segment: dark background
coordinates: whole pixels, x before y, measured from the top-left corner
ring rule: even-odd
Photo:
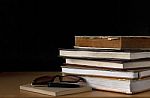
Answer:
[[[149,5],[148,1],[140,0],[99,0],[99,2],[95,2],[87,1],[83,2],[71,1],[64,1],[48,2],[40,0],[35,1],[15,0],[0,0],[0,13],[1,11],[0,18],[0,70],[3,71],[61,71],[60,67],[64,61],[64,60],[58,57],[59,53],[58,48],[73,48],[74,44],[74,36],[77,35],[119,35],[117,36],[124,35],[149,35],[150,24],[149,17]]]

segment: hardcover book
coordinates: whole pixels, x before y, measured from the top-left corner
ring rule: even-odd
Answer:
[[[149,49],[150,47],[150,37],[148,36],[75,36],[75,46],[83,47],[104,48],[119,48],[117,49],[124,48],[134,48]]]
[[[64,65],[66,66],[61,66],[62,68],[62,72],[68,74],[80,75],[95,76],[107,77],[116,78],[120,78],[135,79],[139,79],[143,78],[148,77],[150,76],[150,68],[139,69],[125,70],[106,69],[102,68],[84,67],[78,66]]]
[[[80,57],[87,58],[109,58],[124,59],[135,59],[146,58],[150,58],[150,50],[133,49],[132,50],[130,49],[117,50],[111,49],[60,49],[60,56],[69,57],[78,57],[82,58]]]
[[[150,68],[150,58],[138,59],[129,60],[121,59],[93,59],[77,58],[66,58],[66,64],[72,64],[78,66],[76,65],[81,66],[86,66],[84,67],[89,66],[93,67],[106,68],[121,69],[129,69],[144,68]]]
[[[86,79],[86,80],[89,84],[89,85],[95,89],[102,90],[117,92],[128,94],[133,94],[141,92],[150,90],[150,78],[136,79],[118,79],[110,78],[98,77],[82,76],[82,77]]]

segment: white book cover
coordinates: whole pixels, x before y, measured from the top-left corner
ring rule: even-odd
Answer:
[[[113,59],[96,59],[98,60],[91,59],[75,58],[66,58],[66,64],[72,64],[80,66],[86,66],[84,67],[89,66],[94,67],[107,68],[122,69],[127,69],[142,68],[150,68],[150,60],[149,58],[143,59],[133,60],[129,60]]]
[[[137,79],[146,77],[150,76],[150,68],[146,69],[148,68],[141,69],[125,70],[114,70],[110,69],[96,68],[83,67],[73,66],[68,65],[66,66],[61,66],[62,68],[62,72],[68,74],[73,74],[82,75],[97,76],[107,77],[122,78]]]
[[[87,58],[109,58],[124,59],[133,59],[146,58],[150,58],[150,50],[146,50],[136,49],[133,50],[129,49],[119,50],[111,49],[60,49],[60,56],[68,57],[72,57]]]
[[[22,90],[24,90],[37,93],[49,95],[54,96],[58,96],[70,94],[80,93],[90,91],[92,91],[92,88],[88,86],[83,86],[76,88],[67,88],[53,87],[37,87],[33,86],[30,84],[24,84],[26,85],[21,85],[20,88]]]

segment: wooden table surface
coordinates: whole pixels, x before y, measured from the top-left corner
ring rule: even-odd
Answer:
[[[19,88],[20,85],[26,84],[31,82],[34,78],[45,75],[55,74],[57,73],[51,72],[1,72],[0,75],[0,98],[17,98],[15,97],[23,98],[27,98],[31,97],[30,98],[34,97],[38,98],[43,97],[41,98],[46,97],[51,97],[53,96],[46,95],[35,93],[30,92],[21,90]],[[59,96],[62,97],[150,97],[150,91],[145,92],[132,95],[129,95],[118,93],[96,90],[91,91],[93,92],[88,92],[75,94],[69,95]]]

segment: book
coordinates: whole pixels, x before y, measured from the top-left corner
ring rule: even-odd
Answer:
[[[93,59],[77,58],[66,58],[66,62],[64,63],[68,64],[72,64],[78,66],[76,65],[81,66],[86,66],[84,67],[89,66],[94,67],[107,68],[122,69],[128,69],[143,68],[150,68],[150,58],[138,59],[129,60],[121,59]]]
[[[134,48],[149,49],[150,47],[150,37],[148,36],[75,36],[75,46],[84,47],[89,47],[104,48]]]
[[[82,76],[88,83],[93,89],[102,90],[108,91],[117,92],[128,94],[133,94],[141,92],[150,90],[150,78],[136,79],[120,79],[110,78],[98,77]]]
[[[62,72],[68,74],[80,75],[95,76],[107,77],[114,78],[120,78],[135,79],[139,79],[144,78],[150,76],[150,68],[139,69],[125,70],[118,70],[112,69],[114,70],[110,69],[98,68],[94,68],[74,66],[67,65],[65,66],[61,66],[62,68]]]
[[[22,90],[24,90],[32,92],[44,94],[54,96],[58,96],[70,94],[80,93],[90,91],[92,91],[92,88],[88,86],[83,86],[76,88],[67,88],[53,87],[45,87],[47,86],[43,87],[37,87],[30,85],[32,84],[27,84],[25,85],[21,85],[20,88]]]
[[[132,50],[130,49],[117,50],[111,49],[61,49],[59,50],[60,52],[60,56],[69,57],[76,57],[91,58],[114,58],[118,59],[116,58],[121,59],[135,59],[146,58],[150,58],[150,50],[133,49]]]

